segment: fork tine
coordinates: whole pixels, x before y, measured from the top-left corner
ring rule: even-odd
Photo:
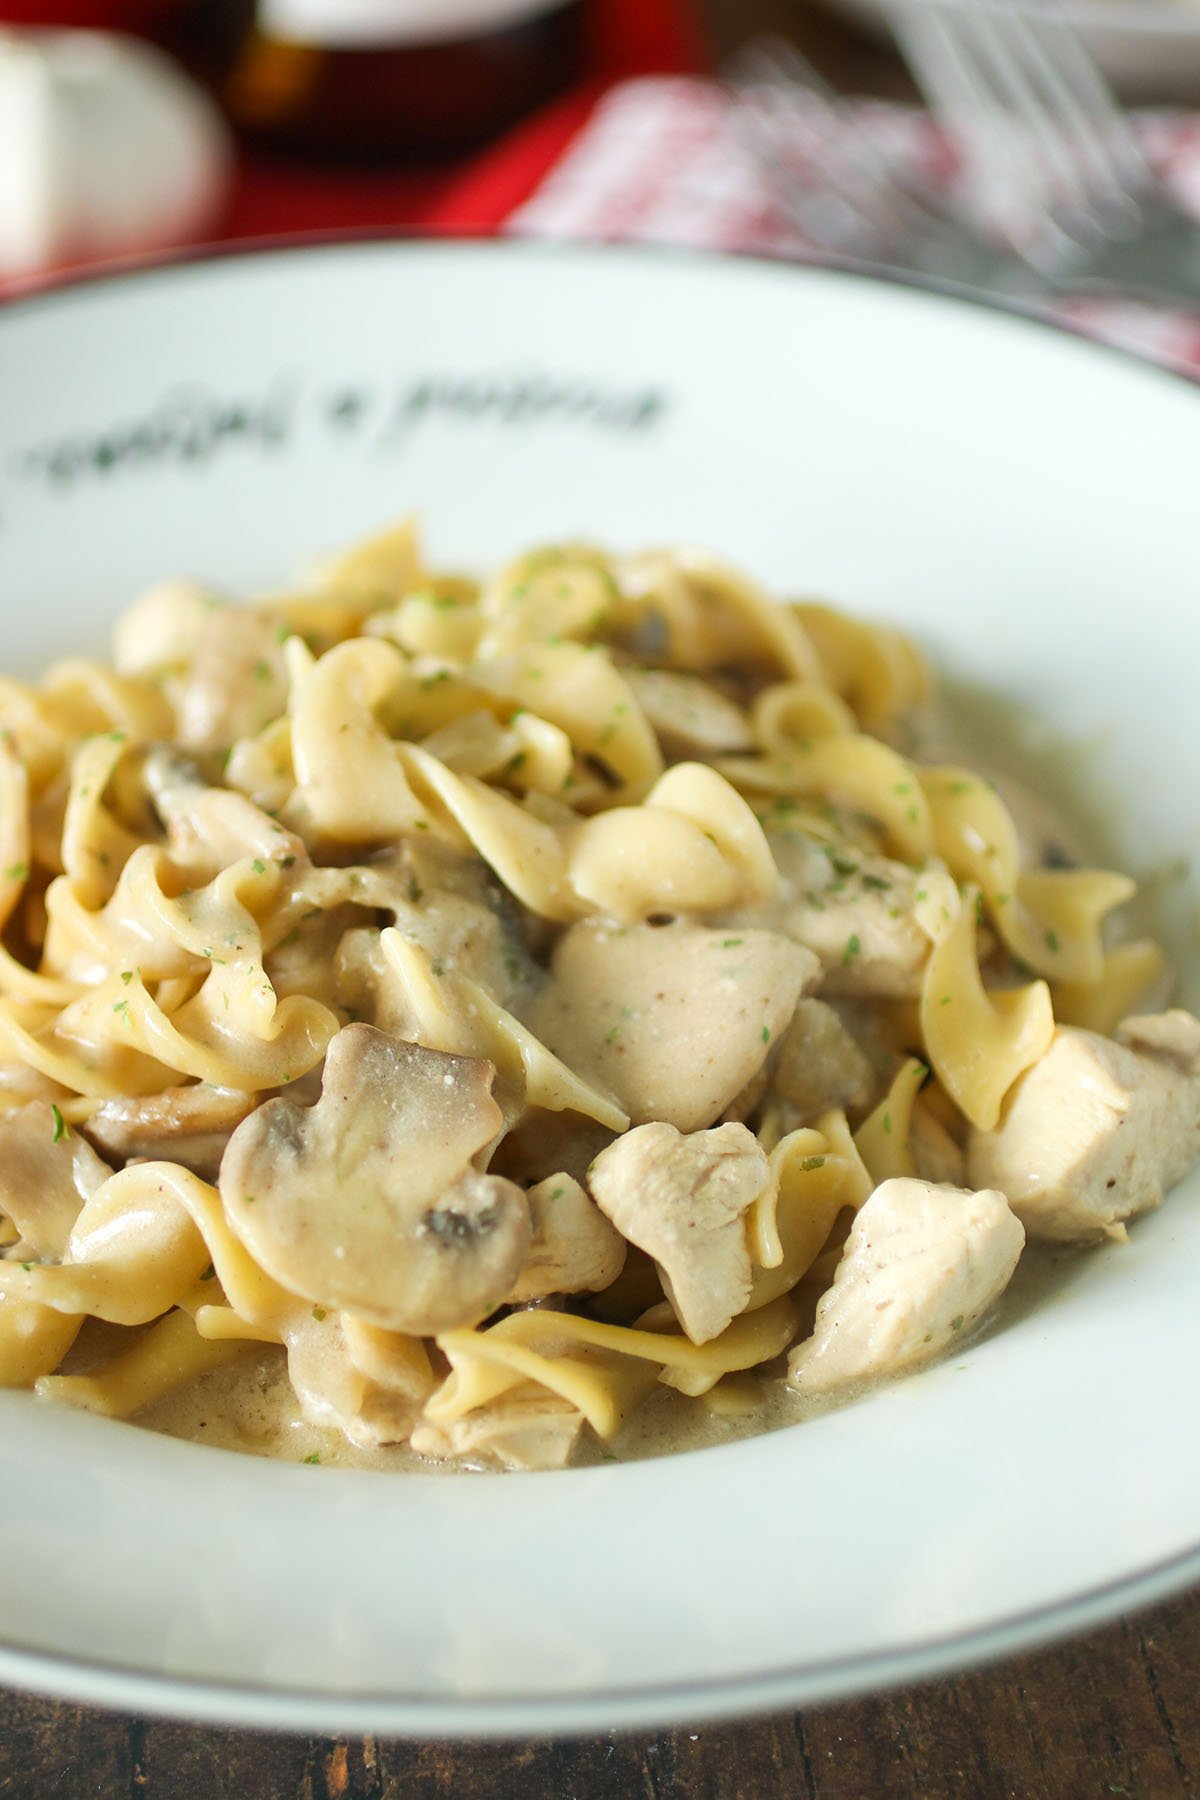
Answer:
[[[1042,77],[1078,133],[1079,141],[1100,177],[1135,201],[1154,179],[1127,118],[1097,64],[1070,23],[1053,7],[1040,17]]]
[[[1038,213],[1045,211],[1044,176],[1028,134],[1010,107],[1003,104],[972,36],[975,12],[929,0],[910,0],[896,11],[893,22],[904,52],[936,114],[971,161],[976,177],[993,201],[1008,201],[1013,193],[1036,194]],[[1026,225],[1029,220],[1013,219],[1012,226]]]
[[[1098,233],[1137,229],[1138,214],[1128,186],[1115,169],[1099,120],[1118,110],[1094,70],[1090,82],[1080,82],[1079,67],[1090,60],[1064,19],[1013,1],[911,0],[898,19],[902,45],[926,91],[941,105],[948,123],[1001,196],[1021,195],[1026,216],[1009,220],[1009,228],[1024,254],[1039,263],[1080,249]],[[1066,73],[1060,65],[1059,53],[1067,43],[1073,53]]]
[[[739,109],[739,117],[755,131],[759,145],[783,178],[779,199],[802,230],[811,228],[812,217],[799,186],[787,177],[798,146],[816,167],[855,225],[875,239],[894,237],[898,231],[927,229],[934,216],[896,180],[882,154],[850,114],[843,99],[794,46],[784,40],[767,37],[752,40],[731,63],[725,85]]]

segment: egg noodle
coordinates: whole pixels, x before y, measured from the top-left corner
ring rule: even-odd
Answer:
[[[1198,1026],[1181,1012],[1129,1019],[1165,976],[1161,951],[1106,924],[1134,887],[1125,876],[1045,860],[989,779],[917,758],[930,677],[904,637],[812,603],[780,604],[714,558],[687,548],[622,557],[572,543],[531,551],[483,583],[429,571],[407,523],[325,565],[298,590],[238,604],[183,582],[155,587],[118,621],[111,666],[69,657],[33,685],[0,680],[0,1383],[124,1418],[223,1366],[251,1370],[264,1345],[281,1346],[302,1414],[365,1448],[408,1442],[418,1454],[482,1465],[551,1467],[606,1442],[664,1384],[689,1406],[755,1410],[772,1383],[818,1392],[917,1366],[979,1324],[1009,1279],[1026,1237],[1117,1236],[1197,1155]]]

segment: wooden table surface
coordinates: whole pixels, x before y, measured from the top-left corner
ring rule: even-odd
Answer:
[[[264,1734],[117,1715],[0,1689],[0,1800],[95,1796],[102,1800],[358,1800],[592,1800],[609,1796],[669,1800],[875,1800],[1108,1800],[1196,1800],[1200,1795],[1200,1591],[1086,1636],[964,1675],[838,1704],[737,1723],[595,1737],[484,1745]],[[907,93],[905,77],[889,53],[789,0],[706,0],[716,42],[723,53],[762,27],[786,31],[843,85],[886,94]]]

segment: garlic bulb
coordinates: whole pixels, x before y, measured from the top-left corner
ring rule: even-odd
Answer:
[[[141,253],[194,240],[215,223],[227,192],[232,159],[225,129],[205,95],[163,54],[136,40],[96,31],[0,31],[0,276],[18,276],[110,257]]]

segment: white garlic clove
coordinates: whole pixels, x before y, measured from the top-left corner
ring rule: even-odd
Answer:
[[[139,254],[197,240],[217,222],[229,190],[233,154],[227,131],[207,97],[165,55],[139,40],[90,31],[0,31],[0,276],[18,276],[107,258]]]

